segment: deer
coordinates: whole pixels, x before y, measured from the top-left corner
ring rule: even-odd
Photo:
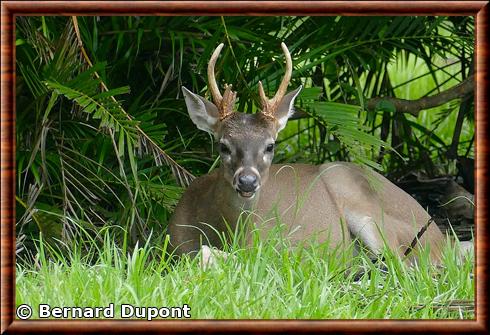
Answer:
[[[213,102],[182,87],[182,91],[190,118],[197,128],[211,134],[217,142],[220,158],[220,166],[208,174],[196,178],[186,190],[177,205],[168,226],[171,251],[178,257],[188,253],[192,257],[200,251],[209,256],[209,248],[224,249],[222,234],[237,229],[237,221],[243,211],[248,211],[261,227],[260,235],[265,236],[277,223],[271,212],[279,213],[283,224],[293,245],[307,241],[313,236],[317,242],[327,241],[331,247],[346,251],[353,241],[360,244],[376,257],[382,253],[384,245],[406,259],[414,259],[411,250],[429,246],[430,261],[438,265],[446,238],[427,212],[415,199],[379,173],[351,162],[327,162],[320,165],[298,164],[272,164],[278,133],[285,127],[289,117],[294,113],[294,103],[302,89],[302,85],[287,93],[293,70],[292,58],[286,44],[280,44],[285,58],[285,72],[275,95],[269,99],[266,95],[261,81],[257,84],[261,105],[260,111],[254,114],[243,113],[233,110],[237,92],[232,91],[232,85],[224,85],[224,94],[220,92],[215,76],[215,64],[224,45],[222,42],[214,51],[207,66],[208,87]]]

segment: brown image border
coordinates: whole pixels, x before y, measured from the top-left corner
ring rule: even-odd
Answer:
[[[124,332],[279,332],[330,332],[353,333],[364,332],[483,333],[489,333],[487,296],[488,290],[488,239],[486,194],[487,190],[488,130],[488,31],[488,1],[310,1],[300,1],[2,1],[1,8],[1,202],[0,248],[1,264],[1,333],[42,333],[61,332],[68,333],[91,332],[117,333]],[[476,320],[156,320],[152,321],[126,320],[15,320],[15,111],[15,17],[25,15],[227,15],[353,15],[471,15],[476,17],[476,27],[475,77],[476,83],[475,102],[476,142],[475,146],[476,208],[475,244],[476,248]]]

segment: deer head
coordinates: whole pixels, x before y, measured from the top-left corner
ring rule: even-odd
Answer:
[[[197,127],[212,134],[218,143],[221,160],[221,166],[225,179],[237,192],[241,199],[252,199],[256,193],[267,180],[269,169],[273,158],[275,141],[279,132],[285,127],[288,119],[293,112],[294,101],[303,86],[301,86],[286,95],[287,87],[290,81],[292,72],[292,60],[288,49],[283,42],[281,46],[286,59],[286,71],[281,83],[273,99],[267,99],[261,82],[259,82],[259,93],[261,101],[261,112],[254,114],[248,114],[237,112],[233,110],[236,97],[231,85],[225,85],[224,95],[221,94],[216,81],[214,67],[224,44],[220,44],[214,51],[208,65],[208,86],[214,103],[182,87],[185,100],[190,117]]]

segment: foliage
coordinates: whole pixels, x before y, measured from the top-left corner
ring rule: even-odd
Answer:
[[[295,64],[291,86],[305,85],[296,109],[313,117],[290,122],[281,135],[275,161],[305,161],[316,163],[331,160],[352,160],[382,169],[392,176],[402,175],[408,170],[423,171],[429,175],[454,173],[453,155],[446,155],[455,142],[458,155],[473,156],[473,105],[450,102],[440,108],[422,112],[418,118],[396,112],[389,104],[380,104],[376,110],[367,110],[366,103],[371,97],[387,95],[410,99],[433,94],[454,85],[471,74],[474,43],[474,17],[414,17],[79,17],[17,17],[17,85],[16,104],[17,236],[37,237],[40,231],[48,241],[60,239],[69,245],[83,229],[97,236],[101,230],[113,227],[129,229],[129,238],[115,230],[120,242],[131,246],[148,238],[150,231],[164,232],[169,215],[190,176],[185,169],[197,176],[207,172],[218,158],[209,137],[195,128],[188,118],[180,90],[181,84],[204,96],[206,92],[206,64],[213,50],[222,41],[226,45],[216,67],[219,83],[232,83],[238,92],[237,110],[254,113],[259,101],[257,86],[261,79],[267,92],[274,92],[283,74],[283,59],[279,45],[283,40],[289,47]],[[454,124],[460,115],[467,119],[460,138],[453,139]],[[32,240],[28,238],[25,243],[32,250]]]

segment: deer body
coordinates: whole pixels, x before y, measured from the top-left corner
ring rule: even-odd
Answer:
[[[429,214],[408,194],[374,171],[367,171],[354,164],[342,162],[334,162],[317,166],[302,164],[281,165],[277,164],[271,165],[268,180],[251,201],[242,199],[233,188],[229,187],[221,176],[223,172],[219,168],[210,174],[197,178],[186,192],[176,209],[169,228],[169,233],[177,254],[198,252],[202,244],[222,248],[222,241],[216,232],[228,232],[237,228],[236,223],[243,210],[250,211],[264,238],[277,224],[277,216],[285,227],[285,232],[293,245],[304,241],[327,242],[331,248],[347,248],[355,238],[375,254],[381,252],[384,241],[401,255],[408,247],[414,238],[430,218]],[[431,243],[431,257],[437,262],[444,240],[444,236],[435,224],[430,226],[420,239],[420,244]],[[369,178],[376,178],[380,185],[372,186]]]
[[[385,244],[394,251],[402,255],[430,218],[429,214],[410,196],[378,173],[351,163],[341,162],[328,163],[318,166],[303,164],[280,165],[272,164],[274,145],[278,132],[284,128],[293,109],[294,101],[302,87],[285,94],[291,76],[292,62],[286,46],[282,44],[286,60],[286,74],[273,99],[267,99],[260,82],[259,91],[262,103],[262,111],[253,115],[236,112],[232,110],[236,95],[227,85],[223,97],[219,91],[214,76],[214,65],[223,45],[219,46],[212,55],[208,68],[209,87],[215,104],[183,88],[186,104],[191,118],[198,128],[212,133],[220,145],[221,166],[209,174],[196,179],[184,193],[169,224],[170,243],[176,254],[199,252],[202,244],[223,248],[219,235],[236,229],[236,223],[243,210],[248,211],[264,236],[278,224],[277,217],[284,226],[286,234],[293,244],[306,241],[328,242],[332,248],[347,249],[353,240],[359,241],[375,255],[381,252]],[[437,226],[432,223],[420,238],[418,245],[430,245],[432,260],[438,262],[445,237]]]

